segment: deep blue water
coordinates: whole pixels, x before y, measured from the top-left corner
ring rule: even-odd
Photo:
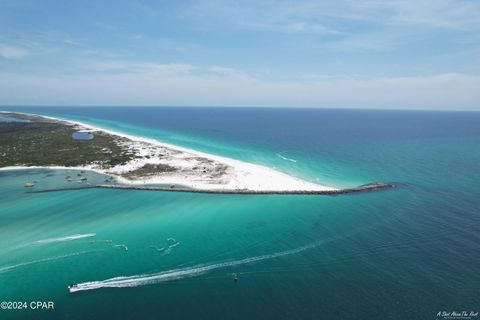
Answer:
[[[29,107],[8,109],[63,117],[213,153],[270,166],[299,177],[336,186],[351,186],[374,181],[396,182],[401,187],[389,191],[332,197],[286,196],[237,196],[136,192],[117,190],[86,190],[34,195],[26,194],[21,184],[38,176],[50,183],[44,172],[0,173],[0,268],[83,250],[89,245],[73,241],[40,250],[11,252],[11,246],[51,237],[94,232],[101,238],[112,239],[130,245],[128,254],[107,251],[82,257],[22,266],[0,274],[0,289],[6,297],[49,297],[57,301],[58,311],[42,314],[46,318],[84,318],[253,319],[435,319],[438,311],[480,311],[480,112],[460,112],[231,108],[64,108]],[[71,296],[65,293],[65,284],[77,281],[103,280],[118,276],[146,274],[204,263],[209,264],[283,252],[314,244],[307,250],[253,263],[213,271],[195,277],[131,288],[102,289]],[[150,248],[171,236],[182,243],[168,255],[159,255]],[[235,286],[228,275],[232,272],[240,274],[240,282]],[[48,285],[39,281],[39,276],[48,277]]]

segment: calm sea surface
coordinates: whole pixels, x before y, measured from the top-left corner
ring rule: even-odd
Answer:
[[[375,181],[396,182],[402,187],[393,190],[342,196],[277,196],[216,195],[95,189],[85,189],[46,193],[28,193],[23,183],[36,180],[35,189],[65,187],[65,174],[75,176],[75,172],[40,170],[0,172],[0,300],[34,301],[55,301],[55,311],[0,310],[0,319],[275,319],[435,319],[439,311],[480,311],[480,113],[452,112],[280,109],[160,108],[65,108],[29,107],[7,109],[63,117],[122,132],[151,138],[207,152],[265,165],[304,179],[339,187],[347,187]],[[99,287],[105,286],[107,279],[131,276],[131,287],[103,288],[69,295],[66,285],[96,281]],[[103,181],[104,177],[88,172],[89,182]],[[161,276],[167,271],[175,272],[171,282]],[[240,275],[238,283],[232,282],[232,272]]]

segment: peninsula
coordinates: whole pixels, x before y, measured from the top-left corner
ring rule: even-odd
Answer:
[[[95,127],[83,123],[39,115],[11,112],[0,112],[0,170],[8,170],[34,167],[91,170],[111,176],[119,183],[127,186],[162,185],[173,189],[177,187],[198,190],[245,193],[252,192],[272,193],[285,192],[334,192],[339,189],[306,181],[266,167],[237,160],[201,152],[160,142],[155,140],[132,136]]]

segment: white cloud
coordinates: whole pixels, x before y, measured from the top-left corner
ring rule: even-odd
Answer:
[[[194,72],[198,67],[188,64],[176,63],[164,64],[145,62],[140,62],[120,60],[102,60],[86,65],[87,69],[101,73],[113,71],[119,73],[128,74],[132,73],[136,74],[140,74],[162,76],[166,76],[188,74]]]
[[[184,15],[204,20],[220,20],[225,23],[242,27],[267,29],[281,31],[315,32],[324,33],[336,32],[344,27],[338,24],[339,21],[368,22],[378,25],[423,26],[438,28],[460,29],[466,27],[479,29],[480,17],[480,2],[470,0],[441,0],[429,1],[407,0],[391,0],[387,1],[371,0],[356,1],[348,0],[322,1],[313,0],[257,1],[209,0],[196,0],[192,6],[186,7]]]
[[[262,32],[273,32],[308,36],[308,40],[302,39],[301,46],[307,44],[309,48],[333,51],[383,51],[390,50],[413,43],[463,41],[467,38],[478,42],[478,33],[480,29],[480,1],[472,0],[441,0],[429,1],[407,0],[364,0],[360,1],[346,0],[335,0],[323,1],[313,0],[253,1],[215,0],[198,0],[184,9],[183,18],[197,22],[200,28]]]
[[[2,57],[6,59],[17,59],[22,58],[26,56],[30,53],[29,51],[23,48],[16,46],[0,43],[0,57]]]
[[[199,0],[186,7],[183,13],[183,17],[196,20],[206,24],[215,23],[219,23],[226,27],[231,27],[243,29],[290,33],[336,34],[339,33],[336,27],[330,26],[323,22],[316,16],[311,14],[315,12],[311,1],[298,2],[286,1],[248,1],[240,2],[228,0]]]
[[[223,77],[230,77],[239,79],[243,78],[245,79],[250,77],[252,77],[244,73],[233,68],[224,67],[218,66],[212,66],[206,70],[216,75]]]
[[[384,1],[383,6],[392,12],[391,19],[386,22],[395,25],[426,26],[434,28],[449,29],[479,29],[480,19],[480,4],[478,1],[456,0],[417,1],[413,0],[394,0],[392,1]]]
[[[80,42],[75,40],[69,39],[64,39],[63,42],[64,43],[68,45],[75,46],[80,46],[81,44]]]
[[[153,65],[142,72],[100,73],[93,75],[66,75],[48,76],[0,73],[0,93],[2,104],[65,105],[168,105],[239,106],[348,107],[381,108],[470,109],[480,110],[480,76],[461,74],[441,74],[425,76],[397,77],[347,76],[311,75],[283,81],[253,76],[224,67],[214,67],[203,69],[181,64],[179,65]]]
[[[141,73],[148,74],[156,76],[173,76],[186,75],[190,74],[195,71],[197,67],[189,64],[175,63],[169,64],[147,63],[137,63],[132,65],[132,69],[137,69]]]

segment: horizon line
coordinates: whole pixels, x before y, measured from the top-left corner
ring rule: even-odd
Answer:
[[[391,108],[369,107],[329,107],[317,106],[313,107],[305,106],[231,106],[209,105],[61,105],[57,104],[53,105],[46,105],[42,104],[36,105],[0,105],[0,108],[11,108],[34,107],[69,108],[213,108],[226,109],[230,108],[235,109],[298,109],[337,110],[347,110],[380,111],[406,111],[451,112],[480,112],[480,109],[468,109],[464,108],[458,109],[441,109],[413,108]],[[6,110],[0,110],[1,111],[8,111]]]

